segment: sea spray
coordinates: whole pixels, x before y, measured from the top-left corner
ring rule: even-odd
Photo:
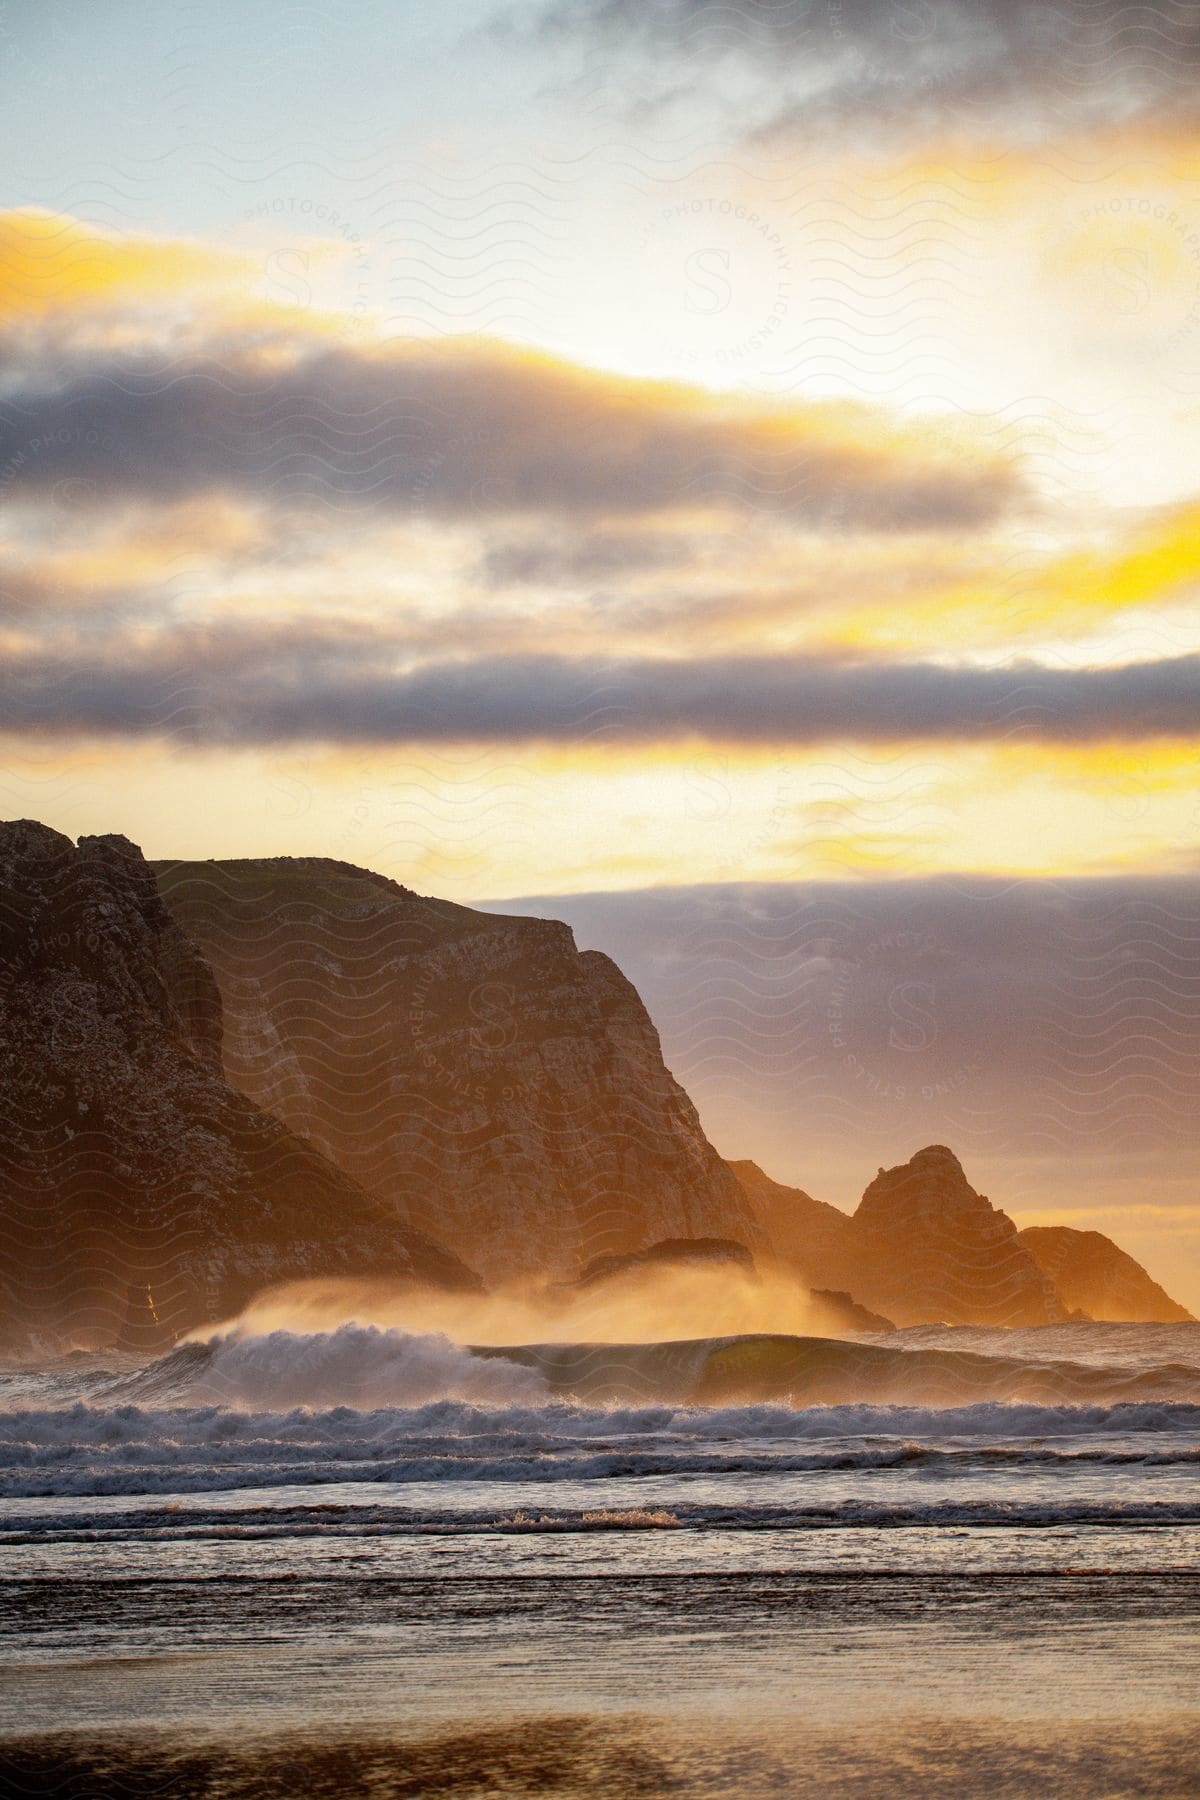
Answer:
[[[346,1324],[333,1331],[307,1334],[278,1330],[257,1337],[237,1331],[211,1339],[211,1353],[196,1382],[196,1395],[231,1406],[379,1407],[414,1406],[445,1398],[485,1405],[533,1404],[547,1395],[546,1382],[538,1371],[496,1358],[482,1359],[440,1335],[413,1335],[398,1329]]]

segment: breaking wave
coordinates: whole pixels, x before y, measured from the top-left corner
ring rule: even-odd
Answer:
[[[188,1342],[148,1363],[107,1371],[90,1362],[70,1377],[61,1366],[40,1385],[47,1406],[82,1400],[94,1406],[128,1402],[185,1406],[208,1402],[233,1409],[414,1407],[447,1400],[494,1408],[562,1399],[600,1407],[662,1403],[706,1407],[781,1402],[794,1409],[884,1405],[957,1409],[990,1402],[1008,1406],[1105,1405],[1150,1402],[1200,1405],[1200,1336],[1165,1341],[1146,1329],[1139,1357],[1127,1335],[1118,1346],[1104,1328],[1065,1356],[1066,1342],[1038,1333],[988,1333],[934,1328],[880,1342],[759,1334],[651,1343],[572,1343],[465,1347],[441,1335],[418,1335],[393,1327],[346,1323],[327,1331],[252,1330],[240,1325]],[[25,1374],[11,1392],[34,1397],[40,1387]]]
[[[197,1347],[183,1346],[182,1357],[197,1348],[203,1353],[174,1371],[169,1367],[161,1372],[169,1382],[175,1372],[191,1374],[194,1391],[229,1406],[346,1406],[358,1408],[420,1404],[446,1398],[489,1404],[535,1401],[548,1395],[547,1383],[536,1369],[503,1360],[481,1358],[441,1336],[420,1336],[367,1325],[346,1324],[331,1332],[308,1334],[280,1330],[260,1335],[220,1335]]]
[[[141,1367],[80,1369],[72,1397],[61,1370],[47,1376],[39,1404],[24,1381],[21,1404],[0,1410],[0,1495],[15,1498],[192,1494],[371,1484],[546,1483],[855,1475],[864,1479],[910,1469],[937,1478],[1086,1471],[1159,1470],[1192,1480],[1200,1464],[1200,1372],[1191,1364],[1065,1362],[990,1355],[915,1344],[910,1348],[784,1337],[714,1339],[640,1346],[540,1345],[470,1351],[445,1339],[355,1324],[324,1333],[230,1331],[186,1344]]]

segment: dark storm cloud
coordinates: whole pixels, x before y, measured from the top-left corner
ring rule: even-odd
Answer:
[[[243,357],[55,359],[29,365],[0,410],[0,471],[13,498],[74,482],[98,504],[125,496],[164,503],[207,492],[237,492],[284,503],[347,504],[439,518],[645,516],[726,506],[756,510],[806,524],[885,531],[972,529],[1004,517],[1026,496],[1010,463],[948,454],[927,457],[880,439],[847,438],[845,417],[835,409],[725,403],[659,385],[622,381],[488,347],[428,347],[391,355],[317,349],[287,344],[271,361]]]
[[[1155,116],[1194,115],[1200,55],[1200,8],[1186,0],[1130,6],[1119,0],[1070,0],[1058,6],[1031,0],[653,0],[555,0],[542,14],[543,31],[552,39],[579,39],[642,62],[663,99],[704,83],[708,73],[737,68],[766,77],[753,121],[759,129],[799,133],[844,124],[860,129],[892,126],[911,135],[940,125],[1037,133]]]
[[[384,635],[281,629],[164,634],[156,649],[119,639],[89,660],[35,652],[9,662],[5,671],[8,727],[33,732],[173,735],[204,743],[273,743],[306,740],[362,744],[429,742],[651,743],[699,739],[742,744],[782,743],[1019,740],[1072,743],[1194,735],[1200,727],[1200,656],[1101,670],[1056,670],[1031,665],[1002,669],[947,669],[928,664],[849,663],[820,658],[728,657],[686,661],[498,655],[387,673],[396,651]]]

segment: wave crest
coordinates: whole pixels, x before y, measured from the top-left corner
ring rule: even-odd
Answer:
[[[132,1378],[125,1386],[139,1397],[202,1399],[237,1408],[301,1407],[370,1409],[419,1406],[437,1400],[457,1400],[485,1406],[536,1403],[549,1393],[540,1371],[498,1358],[480,1358],[442,1335],[413,1335],[397,1329],[347,1323],[330,1332],[298,1333],[281,1329],[257,1336],[237,1329],[200,1343],[186,1344]]]

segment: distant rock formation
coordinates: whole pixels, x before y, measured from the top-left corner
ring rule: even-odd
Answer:
[[[554,1284],[547,1292],[559,1298],[658,1272],[715,1269],[745,1276],[753,1289],[764,1272],[775,1274],[775,1258],[765,1256],[763,1269],[744,1245],[729,1239],[669,1240],[626,1255],[607,1255],[592,1260],[571,1281]],[[811,1329],[826,1334],[893,1331],[894,1322],[859,1305],[849,1293],[827,1290],[808,1290]],[[806,1284],[793,1274],[798,1299],[803,1296]]]
[[[582,1269],[569,1285],[576,1288],[585,1288],[631,1272],[664,1268],[673,1268],[725,1266],[739,1269],[752,1276],[756,1271],[755,1261],[750,1251],[743,1245],[731,1239],[705,1238],[667,1240],[624,1255],[607,1254],[593,1259]]]
[[[815,1286],[849,1291],[857,1302],[904,1325],[937,1322],[1028,1326],[1063,1321],[1070,1311],[1019,1236],[1011,1220],[971,1187],[956,1157],[945,1146],[929,1146],[903,1165],[877,1173],[853,1217],[771,1181],[751,1164],[742,1176],[744,1188],[779,1256],[797,1266]]]
[[[890,1332],[896,1329],[895,1321],[872,1311],[856,1302],[847,1292],[824,1289],[811,1289],[811,1298],[838,1329],[862,1332]]]
[[[1012,1220],[971,1187],[955,1154],[943,1145],[934,1145],[917,1152],[908,1163],[880,1172],[865,1191],[853,1218],[865,1250],[868,1273],[850,1286],[869,1304],[881,1306],[903,1325],[930,1321],[1025,1326],[1061,1321],[1070,1311],[1022,1241]]]
[[[478,1282],[454,1256],[401,1223],[305,1142],[227,1083],[221,1071],[222,1014],[218,986],[201,952],[169,914],[138,848],[122,837],[83,837],[78,844],[34,821],[0,824],[0,1333],[15,1340],[37,1331],[96,1341],[121,1335],[147,1341],[153,1320],[168,1343],[181,1329],[234,1312],[255,1291],[272,1282],[324,1274],[394,1274],[462,1287]],[[152,1287],[153,1305],[130,1299]]]
[[[1055,1286],[1067,1307],[1077,1308],[1094,1320],[1178,1323],[1190,1322],[1193,1316],[1156,1284],[1143,1267],[1100,1232],[1061,1227],[1028,1227],[1019,1233],[1020,1240]]]
[[[567,1275],[597,1256],[629,1254],[669,1238],[734,1237],[752,1246],[762,1235],[733,1175],[703,1134],[694,1106],[663,1063],[659,1038],[634,988],[604,954],[577,950],[569,927],[553,921],[492,915],[415,894],[385,878],[330,859],[273,859],[156,865],[161,891],[174,916],[202,948],[217,976],[225,1007],[224,1067],[230,1082],[301,1134],[409,1224],[450,1245],[489,1281],[529,1275]]]

